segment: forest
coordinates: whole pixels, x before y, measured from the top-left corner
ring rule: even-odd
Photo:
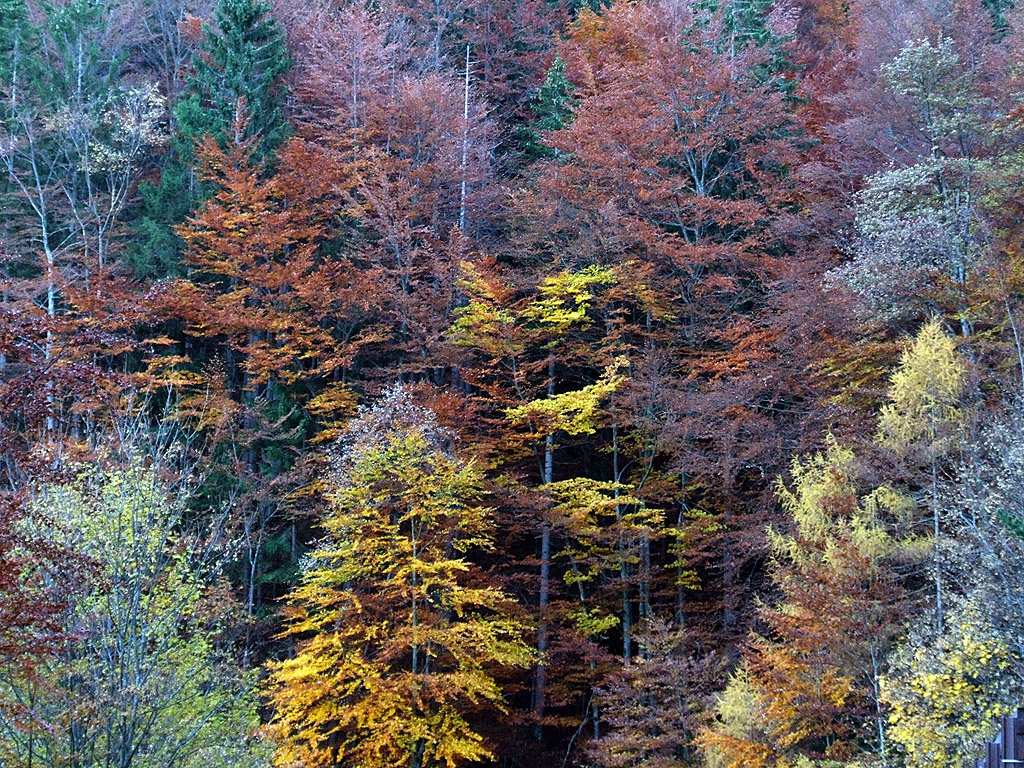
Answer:
[[[0,0],[0,768],[973,768],[1003,716],[1024,705],[1024,17],[1011,0]]]

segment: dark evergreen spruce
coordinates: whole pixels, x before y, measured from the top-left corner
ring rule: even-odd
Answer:
[[[143,213],[136,225],[139,233],[136,247],[128,254],[130,264],[140,276],[159,278],[180,272],[181,243],[174,230],[212,191],[199,184],[194,169],[194,144],[205,135],[212,135],[222,146],[246,139],[256,138],[254,162],[273,161],[273,153],[289,132],[281,107],[285,91],[279,80],[289,67],[283,32],[267,4],[256,0],[220,0],[216,10],[216,29],[205,27],[203,43],[193,61],[194,71],[188,79],[184,97],[173,109],[175,124],[172,142],[158,182],[142,184]]]

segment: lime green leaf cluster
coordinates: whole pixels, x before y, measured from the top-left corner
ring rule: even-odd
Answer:
[[[702,509],[688,509],[683,512],[680,522],[671,529],[672,539],[667,551],[674,557],[667,566],[676,570],[675,582],[678,587],[694,590],[701,588],[701,579],[698,570],[692,566],[689,556],[699,542],[725,529],[718,516]]]
[[[468,298],[467,305],[454,309],[455,318],[449,330],[450,337],[455,345],[478,349],[498,357],[510,352],[517,314],[506,303],[511,291],[506,286],[493,284],[486,279],[477,265],[469,261],[461,261],[459,287]]]
[[[955,341],[944,332],[939,319],[933,319],[923,326],[908,349],[904,351],[899,368],[892,374],[889,395],[892,402],[882,407],[879,418],[879,442],[900,452],[917,447],[937,455],[946,447],[951,432],[962,422],[963,414],[958,404],[965,386],[967,372],[965,363],[957,351]]]
[[[599,380],[578,390],[551,395],[507,410],[506,415],[515,424],[530,423],[537,433],[547,434],[560,430],[572,436],[593,434],[600,426],[602,414],[601,404],[623,383],[625,377],[618,372],[624,367],[625,361],[620,359],[608,366]]]
[[[587,313],[595,299],[595,289],[615,284],[618,279],[611,268],[593,265],[575,272],[564,271],[545,278],[538,287],[538,296],[524,311],[525,318],[556,333],[563,333],[573,326],[587,325]]]

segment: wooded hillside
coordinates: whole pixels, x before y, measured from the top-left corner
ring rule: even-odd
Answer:
[[[0,768],[463,768],[963,768],[973,766],[1002,716],[1024,703],[1024,13],[997,0],[0,0]]]

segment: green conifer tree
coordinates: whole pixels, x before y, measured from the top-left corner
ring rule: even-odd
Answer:
[[[27,20],[27,13],[24,0],[0,0],[0,86],[5,88],[10,83],[16,59],[19,53],[20,43]]]
[[[560,55],[556,55],[535,98],[532,109],[537,119],[535,126],[538,131],[552,131],[562,129],[572,122],[575,86],[569,81],[566,70],[566,62]]]
[[[188,95],[174,108],[182,138],[194,140],[210,132],[221,144],[257,137],[257,157],[270,155],[286,136],[287,126],[279,106],[284,89],[278,82],[289,66],[283,31],[270,13],[270,5],[256,0],[220,0],[216,12],[218,33],[206,28],[204,43],[194,61],[195,71],[188,81]],[[244,129],[240,136],[232,136],[240,111],[244,111]]]
[[[180,263],[181,242],[173,230],[211,192],[200,184],[194,172],[196,141],[209,133],[224,147],[254,138],[254,162],[269,161],[289,131],[280,106],[285,91],[279,80],[289,67],[283,31],[272,15],[269,4],[255,0],[220,0],[216,10],[216,31],[207,27],[182,99],[174,108],[175,136],[158,184],[142,185],[143,213],[138,225],[138,245],[129,256],[132,266],[141,274],[160,277],[176,272]]]
[[[752,67],[751,73],[758,81],[771,84],[790,97],[794,97],[796,81],[793,76],[794,66],[785,45],[793,38],[775,27],[769,20],[769,14],[774,4],[773,0],[700,0],[697,6],[707,12],[709,19],[720,15],[721,23],[722,45],[735,55],[750,45],[764,52],[764,58]]]
[[[556,156],[558,151],[544,145],[543,138],[545,133],[561,130],[572,123],[576,101],[574,94],[576,88],[568,78],[565,60],[557,53],[543,81],[534,97],[531,107],[535,120],[522,128],[522,151],[526,162]]]

